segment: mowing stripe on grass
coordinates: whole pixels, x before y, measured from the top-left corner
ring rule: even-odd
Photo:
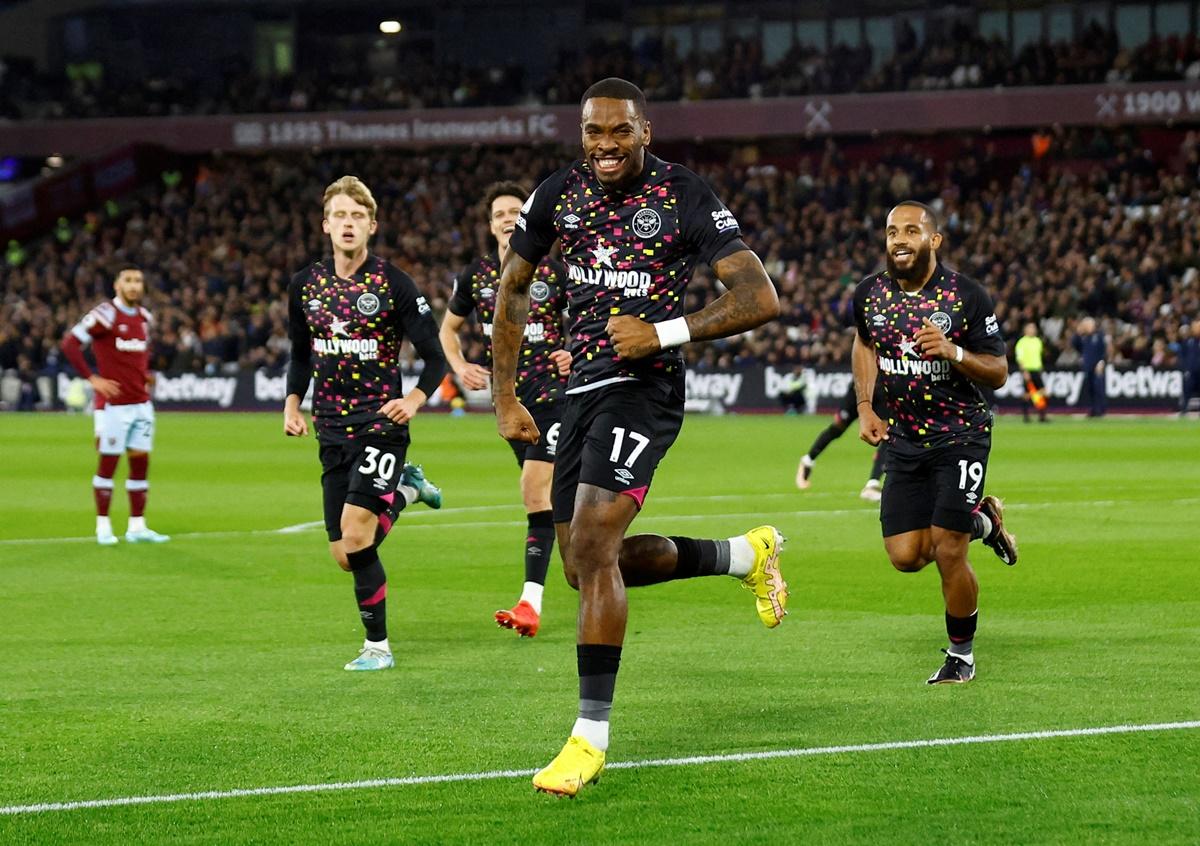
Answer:
[[[752,512],[684,515],[676,514],[649,514],[639,518],[641,523],[660,521],[712,520],[716,517],[756,519],[771,517],[819,517],[877,513],[877,506],[865,503],[858,507],[847,509],[813,509],[757,510]],[[1052,508],[1075,507],[1113,507],[1151,502],[1166,506],[1183,506],[1200,504],[1200,497],[1164,500],[1057,500],[1049,502],[1005,503],[1006,511],[1042,510]],[[178,539],[297,534],[322,528],[324,521],[312,521],[274,529],[267,529],[172,533],[172,537]],[[481,521],[414,523],[404,518],[400,524],[404,531],[469,529],[473,528],[526,526],[525,519]],[[0,547],[68,543],[96,543],[95,535],[60,537],[0,539]],[[519,511],[519,504],[505,504],[444,509],[437,513],[443,515],[459,512],[501,510]],[[733,499],[744,501],[746,497],[663,497],[653,502],[703,502]],[[753,496],[757,500],[779,496],[768,494]]]
[[[1074,729],[1033,731],[1016,733],[817,747],[617,762],[608,764],[607,769],[635,769],[653,767],[677,767],[707,764],[807,757],[812,756],[955,746],[963,745],[1137,733],[1175,731],[1200,728],[1200,720],[1136,725],[1121,725]],[[362,780],[357,781],[123,797],[93,800],[0,806],[0,815],[17,815],[99,808],[316,792],[354,790],[387,787],[496,780],[529,777],[537,771],[531,769],[523,769]]]

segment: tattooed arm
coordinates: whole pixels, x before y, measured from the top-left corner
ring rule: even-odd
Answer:
[[[529,289],[536,267],[510,248],[503,263],[493,324],[492,345],[492,389],[499,433],[505,440],[518,440],[536,443],[540,434],[529,413],[517,399],[515,393],[515,380],[517,359],[529,313]]]
[[[736,252],[716,262],[713,267],[718,277],[728,290],[717,299],[701,310],[685,316],[692,340],[700,341],[726,337],[750,330],[778,317],[780,313],[780,306],[775,288],[759,258],[753,251],[747,249]]]
[[[757,255],[747,248],[733,253],[715,262],[713,268],[728,291],[699,311],[686,315],[686,323],[691,340],[698,341],[727,337],[755,328],[779,316],[780,306],[774,286]],[[659,352],[662,347],[654,325],[627,315],[614,317],[608,321],[607,330],[617,353],[624,358],[639,358]]]

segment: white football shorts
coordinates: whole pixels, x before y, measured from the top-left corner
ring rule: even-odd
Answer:
[[[99,453],[103,455],[119,455],[128,450],[150,452],[152,449],[155,418],[152,401],[137,404],[109,405],[94,412],[94,429],[98,444]]]

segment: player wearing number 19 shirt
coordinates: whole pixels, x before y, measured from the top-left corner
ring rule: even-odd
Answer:
[[[778,298],[761,263],[742,241],[736,219],[693,172],[649,155],[650,130],[644,94],[633,84],[616,78],[595,83],[583,96],[581,122],[584,158],[544,180],[522,209],[502,271],[492,339],[494,397],[499,431],[504,438],[537,441],[540,429],[515,393],[517,357],[527,316],[535,268],[557,240],[567,269],[572,365],[559,437],[552,498],[554,522],[568,582],[581,593],[577,631],[579,714],[563,751],[532,779],[537,790],[569,796],[600,777],[608,743],[609,718],[627,621],[626,588],[698,576],[734,575],[754,592],[759,619],[770,628],[781,623],[788,591],[777,563],[784,539],[776,528],[764,525],[727,541],[625,534],[648,493],[655,469],[677,436],[683,420],[684,368],[677,346],[685,342],[729,336],[755,328],[779,315]],[[728,291],[699,312],[683,314],[685,289],[698,262],[710,263]]]
[[[292,344],[284,413],[284,432],[290,436],[307,435],[308,427],[299,405],[314,379],[312,406],[321,464],[325,522],[332,558],[353,574],[355,595],[366,636],[360,655],[345,666],[347,670],[381,670],[394,666],[386,626],[386,576],[376,550],[399,510],[417,501],[440,508],[441,493],[425,479],[421,468],[404,463],[410,435],[408,424],[441,381],[446,366],[429,304],[406,273],[367,251],[367,242],[376,229],[376,203],[367,186],[354,176],[345,176],[331,184],[325,191],[323,230],[331,237],[333,255],[295,274],[288,288],[289,334]],[[401,343],[409,339],[425,365],[417,384],[407,395],[403,394],[399,356]]]
[[[1016,541],[1004,526],[1002,501],[983,492],[991,441],[992,414],[978,386],[1000,387],[1008,379],[1005,346],[989,295],[978,283],[936,261],[942,239],[933,210],[909,200],[893,208],[886,221],[886,271],[864,279],[855,290],[854,313],[857,326],[853,363],[862,438],[873,445],[889,442],[888,471],[883,490],[880,515],[885,548],[895,569],[914,573],[936,560],[946,605],[946,627],[950,642],[943,665],[928,680],[929,684],[969,682],[975,675],[973,644],[977,621],[978,581],[966,555],[970,540],[981,539],[1008,565],[1017,563]],[[882,384],[887,423],[872,408],[872,399],[877,381]]]

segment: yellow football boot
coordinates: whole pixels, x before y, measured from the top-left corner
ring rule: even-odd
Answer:
[[[554,760],[533,777],[533,785],[538,791],[573,798],[584,785],[596,783],[604,769],[605,761],[605,752],[597,749],[583,737],[572,735]]]
[[[773,526],[765,525],[750,530],[743,536],[748,540],[755,552],[755,561],[750,573],[742,579],[742,586],[754,593],[756,600],[756,610],[763,624],[770,628],[778,626],[787,614],[788,588],[779,565],[779,558],[787,539]]]

